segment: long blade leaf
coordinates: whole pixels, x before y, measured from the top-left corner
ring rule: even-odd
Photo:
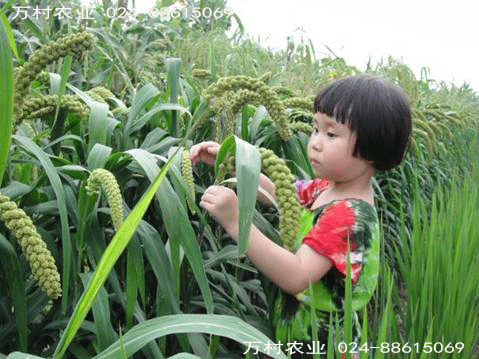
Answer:
[[[57,359],[62,357],[89,311],[95,298],[116,262],[128,243],[140,222],[154,196],[164,179],[172,163],[171,158],[163,167],[154,181],[148,190],[128,216],[115,235],[105,251],[92,278],[80,299],[62,336],[58,344],[53,357]]]
[[[167,179],[158,189],[157,198],[160,204],[163,219],[165,222],[166,229],[170,239],[177,240],[181,243],[204,298],[206,307],[209,313],[213,312],[213,300],[204,269],[204,265],[200,248],[197,241],[196,236],[192,227],[185,209],[181,204],[180,200]],[[148,151],[137,149],[126,152],[132,155],[141,166],[149,178],[153,179],[158,170],[157,168],[156,161]],[[174,158],[174,155],[169,159]]]
[[[239,217],[239,250],[240,254],[244,254],[247,249],[250,231],[257,194],[257,190],[259,186],[259,176],[261,168],[259,154],[257,150],[254,146],[235,136],[236,144],[236,172],[238,180],[238,195]]]
[[[0,184],[2,183],[3,175],[6,167],[10,144],[12,128],[13,114],[13,68],[11,51],[9,45],[9,39],[2,20],[0,22],[0,87],[3,93],[0,97],[0,130],[2,134],[2,141],[0,141]]]
[[[286,355],[282,352],[278,353],[268,348],[267,343],[271,343],[271,340],[260,331],[239,318],[233,316],[209,314],[182,314],[178,315],[165,316],[145,321],[135,326],[129,331],[118,341],[98,355],[93,358],[96,359],[119,358],[123,349],[129,357],[139,350],[151,341],[159,337],[171,334],[184,333],[204,333],[227,337],[245,345],[245,352],[250,345],[252,350],[261,352],[267,354],[271,357],[285,359]]]
[[[11,300],[14,310],[15,318],[19,337],[20,349],[24,351],[27,350],[28,325],[27,312],[27,298],[25,288],[25,283],[23,279],[19,260],[14,248],[4,236],[0,234],[0,251],[2,260],[0,262],[0,269],[2,269],[6,279],[5,284],[11,294]]]

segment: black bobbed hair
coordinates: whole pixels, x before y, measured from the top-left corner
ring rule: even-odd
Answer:
[[[361,75],[341,79],[323,88],[314,100],[314,113],[320,112],[335,119],[342,124],[346,123],[352,132],[356,133],[356,143],[352,155],[372,162],[375,169],[382,171],[388,170],[397,166],[402,162],[410,137],[412,124],[410,107],[404,93],[399,87],[380,78],[368,75]]]

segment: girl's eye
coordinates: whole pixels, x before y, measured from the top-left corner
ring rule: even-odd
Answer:
[[[336,134],[332,133],[328,132],[330,133],[327,133],[327,136],[331,138],[337,137],[336,136]]]

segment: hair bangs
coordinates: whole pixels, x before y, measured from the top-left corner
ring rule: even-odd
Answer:
[[[357,99],[353,96],[351,96],[351,86],[350,84],[338,81],[329,86],[319,93],[315,99],[314,104],[314,112],[319,112],[336,119],[336,121],[342,124],[347,124],[351,130],[356,131],[357,127],[351,119],[351,114],[357,110],[356,107]]]

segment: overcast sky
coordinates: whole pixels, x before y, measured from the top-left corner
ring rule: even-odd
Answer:
[[[460,86],[466,81],[479,93],[479,25],[477,8],[472,0],[459,0],[444,2],[429,0],[404,0],[398,1],[376,0],[300,0],[287,1],[268,0],[228,0],[227,4],[236,12],[244,24],[246,32],[266,46],[285,49],[287,36],[294,34],[296,29],[301,28],[312,41],[317,52],[321,55],[328,55],[327,46],[349,63],[364,71],[370,56],[373,64],[382,58],[386,59],[390,54],[410,67],[418,77],[422,67],[430,67],[430,78],[439,81],[444,80]],[[136,0],[136,9],[145,11],[155,5],[155,0]]]
[[[477,8],[471,0],[460,0],[445,2],[426,0],[406,0],[398,1],[376,0],[297,0],[284,2],[278,6],[279,1],[229,0],[228,5],[232,7],[242,20],[247,32],[260,36],[262,43],[269,46],[285,48],[287,36],[292,34],[297,27],[302,27],[320,54],[327,54],[326,44],[339,56],[344,57],[347,63],[365,70],[370,55],[374,63],[391,55],[410,67],[418,77],[422,66],[430,67],[430,78],[437,80],[453,81],[460,86],[465,80],[479,93],[479,42],[477,38],[479,31]]]

